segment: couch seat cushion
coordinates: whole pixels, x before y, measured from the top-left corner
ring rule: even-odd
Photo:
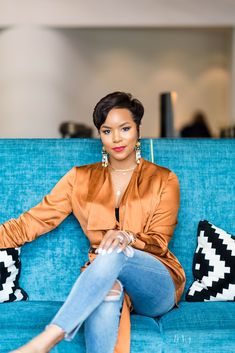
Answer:
[[[56,313],[62,304],[62,302],[57,302],[29,301],[24,302],[17,302],[0,304],[0,343],[0,353],[7,353],[11,350],[23,344],[41,331],[50,321]],[[144,353],[158,353],[162,352],[162,348],[160,332],[158,322],[154,319],[143,316],[135,315],[131,315],[132,334],[131,353],[139,353],[140,351]],[[63,341],[50,352],[55,353],[85,353],[85,346],[82,327],[72,342]]]
[[[60,302],[27,301],[25,302],[17,302],[0,304],[0,328],[1,326],[0,335],[0,353],[7,353],[11,350],[26,342],[41,331],[47,325],[58,310],[62,303]],[[72,343],[63,341],[63,342],[50,352],[57,353],[55,352],[66,353],[85,353],[83,335],[79,332]]]
[[[159,323],[164,343],[164,352],[181,352],[194,353],[207,352],[213,353],[224,352],[235,352],[235,304],[232,302],[181,302],[179,309],[174,309],[160,318]]]
[[[162,353],[162,340],[158,323],[158,321],[152,318],[134,314],[132,314],[131,317],[131,353]]]

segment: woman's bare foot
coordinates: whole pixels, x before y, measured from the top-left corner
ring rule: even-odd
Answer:
[[[27,344],[20,347],[16,350],[9,352],[10,353],[47,353],[58,343],[63,339],[65,334],[63,330],[59,327],[55,325],[49,325],[44,331],[27,343]]]

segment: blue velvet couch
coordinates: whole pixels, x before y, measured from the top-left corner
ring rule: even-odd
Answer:
[[[178,175],[181,187],[181,204],[176,231],[169,246],[185,268],[187,279],[185,291],[193,281],[192,270],[192,260],[196,245],[197,224],[204,218],[235,235],[234,183],[235,177],[235,140],[144,139],[142,143],[142,154],[144,158],[169,168]],[[80,267],[87,258],[88,242],[74,216],[70,215],[60,226],[51,232],[22,247],[22,267],[20,283],[29,295],[29,301],[0,304],[0,353],[5,353],[25,342],[42,330],[59,308],[69,292],[72,285],[79,273]],[[90,139],[1,139],[0,144],[0,170],[1,200],[0,223],[19,215],[37,203],[72,166],[96,162],[101,158],[100,140]],[[174,309],[162,317],[154,319],[133,314],[131,318],[132,324],[132,334],[131,353],[192,353],[206,353],[235,352],[235,302],[185,302],[185,292],[178,308]],[[62,342],[52,350],[56,353],[85,353],[83,333],[82,328],[72,342]]]

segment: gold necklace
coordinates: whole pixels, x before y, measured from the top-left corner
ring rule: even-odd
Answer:
[[[119,179],[116,178],[115,183],[116,188],[117,186],[116,195],[116,203],[118,204],[120,196],[121,196],[121,184],[119,183]],[[126,175],[128,173],[126,172],[132,171],[134,170],[136,166],[132,167],[133,168],[123,169],[116,169],[111,166],[111,165],[110,163],[111,170],[112,168],[114,172],[121,172],[122,175]]]
[[[112,168],[115,172],[119,172],[126,173],[126,172],[134,170],[136,166],[133,167],[128,169],[115,169],[115,168],[111,166],[111,165],[110,163],[111,170]]]

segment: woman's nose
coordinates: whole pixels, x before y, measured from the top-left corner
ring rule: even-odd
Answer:
[[[117,131],[116,133],[114,130],[113,137],[113,142],[119,142],[121,140],[121,136],[119,132]]]

